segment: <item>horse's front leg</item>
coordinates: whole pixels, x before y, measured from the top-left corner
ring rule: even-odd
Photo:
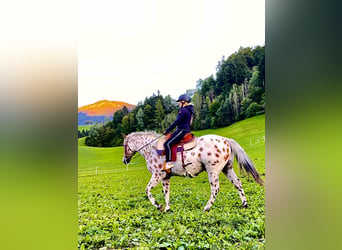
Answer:
[[[209,211],[217,196],[220,188],[219,187],[219,175],[213,171],[208,171],[208,176],[211,188],[211,195],[203,211]]]
[[[148,198],[152,204],[154,206],[158,209],[162,211],[162,205],[158,204],[155,199],[152,195],[151,190],[161,181],[162,177],[159,173],[154,173],[151,178],[145,190],[146,194],[148,197]]]
[[[170,210],[170,178],[166,178],[168,179],[163,179],[162,182],[163,186],[163,190],[165,198],[165,205],[166,203],[165,212],[166,212]]]

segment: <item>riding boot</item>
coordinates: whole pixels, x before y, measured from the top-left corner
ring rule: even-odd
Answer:
[[[164,162],[163,169],[165,171],[168,173],[170,173],[171,172],[171,168],[175,166],[170,162]]]

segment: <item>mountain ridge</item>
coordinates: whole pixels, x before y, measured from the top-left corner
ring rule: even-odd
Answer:
[[[83,113],[87,115],[88,116],[113,116],[113,115],[116,111],[121,109],[125,106],[130,110],[134,108],[136,106],[125,102],[117,101],[101,100],[94,103],[86,105],[83,106],[78,108],[78,113]]]

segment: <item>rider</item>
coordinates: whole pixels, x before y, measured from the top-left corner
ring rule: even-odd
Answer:
[[[192,103],[190,103],[191,99],[187,94],[183,94],[179,96],[177,101],[179,105],[180,109],[176,119],[163,133],[165,135],[167,134],[177,126],[177,128],[172,134],[168,140],[164,144],[165,151],[166,157],[166,162],[164,168],[166,170],[170,169],[174,166],[171,162],[171,147],[177,143],[183,138],[185,134],[191,132],[190,128],[191,122],[192,124],[192,119],[194,112]]]

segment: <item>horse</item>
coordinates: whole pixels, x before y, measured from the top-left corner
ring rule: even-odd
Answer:
[[[149,171],[152,175],[150,180],[145,190],[147,196],[152,205],[163,212],[163,206],[157,202],[150,191],[158,184],[162,182],[164,197],[165,195],[165,212],[170,211],[170,179],[172,176],[189,177],[195,177],[205,170],[207,172],[209,181],[211,188],[211,195],[203,211],[209,211],[217,196],[219,191],[219,175],[221,171],[229,179],[238,191],[242,204],[242,208],[247,208],[248,204],[240,180],[235,173],[233,167],[234,157],[238,162],[240,170],[244,170],[253,177],[253,178],[259,185],[263,186],[264,182],[255,168],[252,162],[243,149],[235,140],[212,134],[204,135],[196,138],[197,142],[194,148],[183,152],[182,155],[178,153],[176,162],[170,173],[166,172],[163,168],[165,161],[165,156],[159,155],[156,149],[157,140],[163,136],[152,131],[134,132],[124,136],[124,151],[123,164],[129,164],[134,154],[138,152],[144,157]]]

